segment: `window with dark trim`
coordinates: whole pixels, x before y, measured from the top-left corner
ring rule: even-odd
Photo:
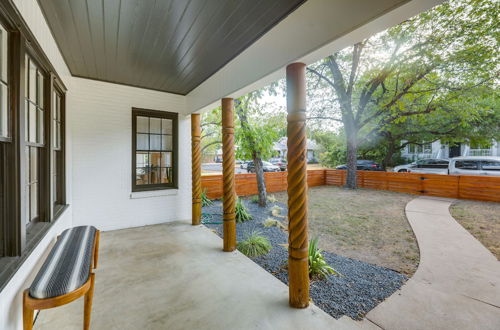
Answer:
[[[53,220],[57,219],[65,205],[64,121],[65,101],[65,87],[41,48],[12,3],[1,1],[0,6],[0,289],[47,231]]]
[[[134,108],[132,110],[132,191],[158,190],[163,189],[177,188],[177,136],[178,114],[169,112]]]

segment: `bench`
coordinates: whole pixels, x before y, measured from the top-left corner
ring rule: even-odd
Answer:
[[[84,304],[84,329],[89,329],[95,274],[91,271],[97,267],[100,231],[92,226],[79,226],[63,231],[36,276],[31,286],[23,292],[23,320],[24,330],[31,330],[33,326],[33,319],[34,311],[56,307],[67,304],[85,295]]]

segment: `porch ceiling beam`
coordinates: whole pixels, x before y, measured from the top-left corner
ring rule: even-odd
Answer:
[[[191,131],[192,153],[192,225],[199,225],[201,221],[201,152],[201,148],[200,144],[201,138],[200,114],[191,114]]]
[[[223,251],[228,252],[234,251],[236,248],[236,227],[235,214],[236,196],[234,180],[235,182],[235,163],[234,140],[234,102],[232,98],[222,98],[222,145],[223,153],[222,157],[223,167]]]
[[[288,267],[289,289],[289,303],[291,307],[304,308],[309,305],[308,245],[307,190],[307,165],[306,156],[307,150],[306,127],[306,65],[302,63],[294,63],[287,66],[286,71],[287,125],[287,142],[288,150],[287,154],[288,168],[287,182],[288,204],[288,214],[289,252]]]

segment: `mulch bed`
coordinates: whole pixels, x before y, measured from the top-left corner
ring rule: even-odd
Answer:
[[[310,297],[316,305],[335,318],[346,315],[354,319],[362,319],[364,315],[397,290],[405,283],[408,277],[392,270],[349,258],[323,251],[325,259],[341,276],[330,275],[327,279],[312,281],[310,287]],[[251,259],[286,284],[288,284],[288,276],[286,267],[288,259],[287,242],[289,233],[277,227],[264,227],[263,222],[270,217],[284,222],[287,211],[286,205],[278,202],[268,204],[267,208],[262,208],[246,198],[243,202],[253,216],[252,220],[242,223],[237,223],[237,241],[243,241],[247,234],[255,230],[259,231],[262,235],[267,237],[273,246],[272,250],[266,255]],[[222,220],[222,202],[214,201],[213,205],[203,207],[204,219]],[[209,228],[213,229],[221,238],[223,233],[222,224],[204,224]],[[279,216],[273,217],[270,212],[275,205],[282,209]],[[321,249],[321,240],[318,245]]]

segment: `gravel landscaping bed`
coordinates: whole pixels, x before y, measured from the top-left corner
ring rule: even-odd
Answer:
[[[360,319],[378,304],[401,287],[408,277],[392,270],[349,258],[344,257],[323,251],[324,259],[343,276],[329,276],[326,280],[312,281],[310,288],[310,295],[315,304],[332,316],[336,318],[346,315],[354,319]],[[287,243],[288,233],[277,227],[264,227],[263,222],[269,218],[280,220],[285,224],[284,220],[288,210],[285,205],[279,202],[269,203],[266,208],[262,208],[247,199],[243,201],[254,219],[243,223],[237,223],[237,241],[245,240],[246,235],[254,230],[260,231],[262,235],[267,237],[273,246],[272,250],[266,255],[251,259],[286,284],[288,284],[286,265],[288,258]],[[215,200],[212,206],[203,207],[204,219],[218,221],[222,221],[222,203]],[[222,224],[204,224],[209,228],[215,230],[218,235],[222,237]],[[274,206],[282,207],[281,216],[273,217],[270,212]],[[318,245],[321,249],[321,239]]]

